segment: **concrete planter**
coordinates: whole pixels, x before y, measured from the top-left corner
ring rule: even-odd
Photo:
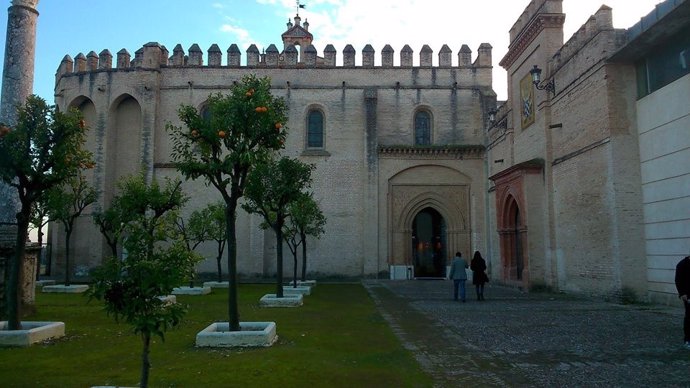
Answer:
[[[42,287],[42,292],[45,293],[83,293],[87,291],[89,287],[88,285],[82,285],[82,284],[66,286],[66,285],[59,284],[57,285],[47,285]]]
[[[265,347],[272,346],[277,339],[276,328],[275,322],[240,322],[241,331],[228,331],[230,325],[225,322],[218,322],[210,325],[196,335],[196,347]]]
[[[316,286],[317,282],[316,280],[307,280],[303,281],[299,280],[297,282],[297,286],[307,286],[312,287],[312,288]],[[293,286],[294,283],[291,281],[287,283],[286,282],[285,286]]]
[[[225,289],[229,288],[229,282],[225,281],[223,282],[211,281],[209,282],[204,282],[203,285],[204,287],[217,288],[225,288]]]
[[[177,287],[173,289],[172,294],[175,295],[206,295],[211,293],[212,291],[210,287],[207,287]]]
[[[281,298],[276,297],[276,294],[265,294],[260,300],[259,306],[264,307],[298,307],[303,305],[303,294],[286,294]]]
[[[23,330],[7,330],[7,321],[0,321],[0,346],[17,346],[26,347],[45,340],[53,338],[59,338],[65,336],[65,324],[61,322],[25,321],[21,322]]]
[[[166,305],[177,303],[177,300],[175,295],[166,295],[164,296],[158,296],[159,299],[164,302],[165,306]]]
[[[309,286],[300,286],[294,287],[291,285],[289,286],[285,285],[284,287],[283,285],[283,290],[284,294],[292,295],[293,294],[310,295],[311,293],[311,287]]]
[[[55,280],[39,280],[35,282],[37,287],[41,287],[50,285],[54,285],[56,283]]]

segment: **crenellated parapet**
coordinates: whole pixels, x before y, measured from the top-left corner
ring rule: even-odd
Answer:
[[[602,32],[610,32],[614,31],[612,16],[612,8],[602,5],[597,12],[588,19],[586,23],[582,25],[578,31],[556,52],[552,59],[552,67],[554,70],[559,68],[577,54],[596,36]],[[622,29],[618,31],[619,35],[623,36],[626,31]],[[614,41],[610,43],[618,43]]]
[[[165,67],[188,67],[237,68],[242,67],[242,54],[237,44],[231,44],[226,51],[225,58],[219,45],[213,43],[204,54],[199,44],[193,44],[187,51],[178,43],[174,48],[171,55],[166,47],[155,42],[149,42],[136,51],[133,59],[128,51],[124,48],[117,52],[114,69],[112,53],[106,49],[97,54],[94,50],[85,55],[79,52],[73,60],[68,54],[64,57],[56,72],[56,81],[64,75],[75,73],[138,68],[153,70]],[[282,52],[272,43],[262,53],[254,43],[245,50],[244,66],[250,68],[287,68],[291,67],[310,68],[353,68],[357,67],[368,68],[380,67],[394,68],[395,50],[388,44],[383,47],[378,58],[375,48],[369,44],[365,45],[361,52],[361,65],[356,65],[357,53],[353,45],[347,44],[342,51],[342,65],[337,66],[338,53],[332,44],[328,44],[323,51],[323,56],[319,56],[316,48],[310,44],[301,50],[292,44],[287,44]],[[443,45],[438,53],[438,58],[434,60],[434,50],[428,45],[423,45],[419,53],[419,67],[462,68],[490,68],[492,64],[492,45],[483,42],[478,49],[476,58],[472,62],[472,50],[466,45],[462,45],[457,54],[457,60],[453,63],[453,52],[448,45]],[[399,68],[413,68],[414,51],[407,43],[399,53]]]

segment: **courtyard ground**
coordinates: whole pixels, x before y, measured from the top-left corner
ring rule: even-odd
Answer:
[[[444,280],[383,281],[364,281],[380,311],[406,347],[414,353],[418,361],[433,378],[436,387],[690,387],[690,351],[682,347],[682,306],[666,306],[635,304],[623,305],[559,294],[539,293],[524,293],[516,289],[489,284],[485,291],[486,301],[476,301],[473,286],[469,283],[467,304],[452,301],[452,282]]]

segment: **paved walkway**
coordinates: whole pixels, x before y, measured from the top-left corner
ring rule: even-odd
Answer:
[[[690,351],[682,347],[682,312],[680,304],[677,308],[653,305],[621,305],[557,294],[535,293],[522,293],[518,290],[489,283],[485,292],[486,301],[477,302],[473,286],[468,285],[468,302],[463,304],[452,300],[452,282],[444,280],[425,280],[403,281],[372,280],[363,282],[382,314],[408,349],[413,351],[423,368],[434,375],[434,387],[690,387]]]

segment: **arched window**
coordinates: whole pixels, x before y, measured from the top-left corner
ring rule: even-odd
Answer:
[[[307,148],[324,148],[324,140],[323,113],[319,110],[313,109],[308,112],[307,144]]]
[[[415,145],[431,145],[431,116],[429,112],[425,111],[419,111],[415,114],[414,123],[414,127]]]

